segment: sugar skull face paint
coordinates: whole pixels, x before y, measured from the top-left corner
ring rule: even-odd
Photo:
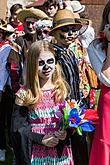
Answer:
[[[60,28],[56,30],[55,37],[59,45],[63,45],[64,47],[69,45],[73,42],[74,42],[77,37],[78,39],[79,33],[79,28],[75,27],[71,25],[67,25],[69,26],[65,26]]]
[[[47,79],[51,78],[53,73],[54,73],[55,69],[55,59],[53,53],[52,53],[49,51],[45,51],[41,52],[41,53],[38,60],[38,72],[39,78],[46,79]]]

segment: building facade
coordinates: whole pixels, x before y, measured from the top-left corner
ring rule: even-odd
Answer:
[[[86,6],[87,13],[89,14],[89,18],[92,20],[94,29],[95,29],[96,35],[97,37],[97,33],[98,34],[101,22],[102,15],[103,9],[108,0],[81,0],[80,2]]]

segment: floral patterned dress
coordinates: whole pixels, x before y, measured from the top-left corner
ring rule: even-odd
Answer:
[[[45,134],[52,133],[52,134],[60,129],[60,125],[62,116],[62,114],[58,107],[60,106],[54,104],[53,90],[44,90],[42,96],[39,100],[39,101],[36,105],[34,110],[30,110],[29,113],[29,117],[32,128],[32,132],[40,133]],[[69,145],[64,145],[63,151],[61,157],[58,156],[57,149],[56,147],[47,147],[42,145],[34,144],[32,148],[32,153],[31,164],[34,165],[74,165],[74,161],[73,160],[71,146]]]

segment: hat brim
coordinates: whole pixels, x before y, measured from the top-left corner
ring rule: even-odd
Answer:
[[[85,5],[80,5],[83,7],[79,10],[75,11],[73,9],[74,12],[79,14],[80,13],[84,11],[85,11]]]
[[[14,30],[8,30],[8,29],[4,27],[0,27],[0,29],[9,33],[14,33],[16,31]]]
[[[55,30],[60,28],[64,26],[72,25],[80,29],[82,26],[82,25],[78,23],[68,22],[66,23],[64,23],[57,26],[51,29],[51,31],[49,33],[51,36]]]
[[[89,25],[89,20],[88,19],[80,18],[75,18],[75,21],[81,23],[83,27],[83,25]]]
[[[48,18],[48,15],[42,11],[38,9],[30,8],[32,9],[24,9],[18,13],[17,17],[23,24],[26,18],[30,18],[41,19]]]
[[[80,13],[84,11],[85,11],[85,5],[82,5],[82,9],[77,13]]]

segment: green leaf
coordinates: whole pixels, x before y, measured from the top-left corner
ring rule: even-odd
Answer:
[[[82,130],[80,126],[77,128],[77,133],[82,136]]]

